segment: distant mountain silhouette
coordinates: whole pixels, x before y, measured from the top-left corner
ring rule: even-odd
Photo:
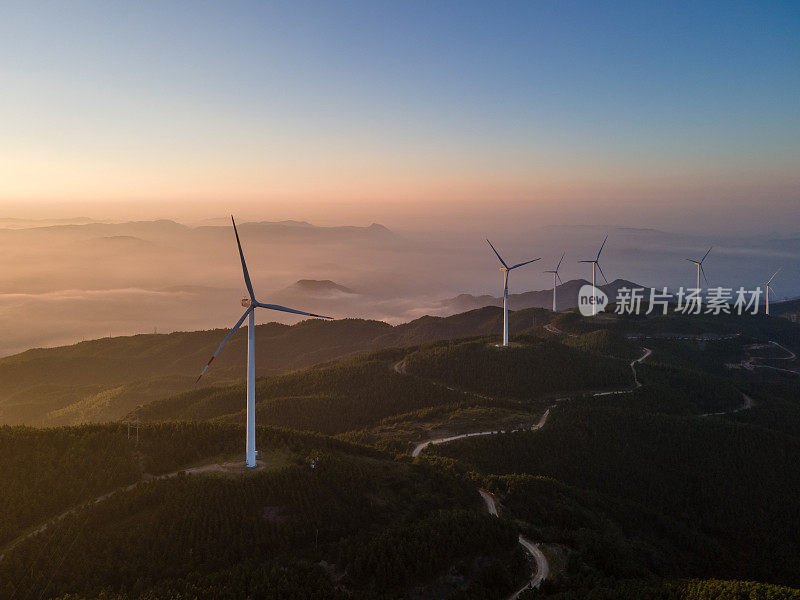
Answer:
[[[148,247],[153,246],[153,243],[135,236],[127,235],[116,235],[112,236],[108,236],[92,238],[78,242],[76,243],[87,247],[103,249],[109,248],[130,249],[137,249],[141,247]]]
[[[775,316],[782,315],[788,316],[791,319],[796,322],[800,316],[800,298],[789,299],[778,301],[774,301],[771,294],[770,297],[770,314]]]
[[[333,293],[342,293],[351,295],[358,293],[353,290],[330,280],[319,280],[301,279],[277,293],[299,293],[317,295],[327,295]]]
[[[453,298],[443,300],[441,305],[455,312],[461,312],[487,306],[502,306],[504,298],[487,295],[476,296],[469,294],[461,294]],[[509,294],[509,307],[513,310],[529,308],[552,308],[552,288],[544,290],[523,292],[518,294]],[[557,286],[557,309],[561,310],[576,307],[579,289],[584,285],[590,285],[590,282],[584,279],[574,279]],[[625,287],[632,288],[645,288],[649,295],[649,288],[624,279],[617,279],[609,283],[597,287],[609,296],[609,300],[613,302],[617,296],[619,289]]]
[[[251,222],[237,223],[240,235],[257,238],[268,235],[272,241],[291,241],[314,240],[326,241],[362,239],[368,239],[372,238],[381,239],[393,235],[392,231],[380,224],[374,223],[367,227],[353,226],[344,226],[324,227],[312,225],[305,222],[291,221],[275,222],[264,221],[260,222]]]
[[[28,222],[27,228],[0,219],[0,239],[13,237],[15,239],[30,237],[55,236],[78,239],[86,239],[102,237],[139,237],[146,240],[163,237],[176,241],[181,235],[196,236],[211,233],[230,235],[230,223],[192,227],[170,220],[163,219],[148,221],[135,221],[119,223],[87,222],[48,223],[44,225],[34,222]],[[275,241],[295,241],[306,242],[310,240],[330,241],[392,237],[393,232],[382,225],[374,223],[366,227],[350,226],[323,227],[300,221],[284,221],[278,222],[262,221],[237,223],[240,233],[252,239],[257,239],[263,236]]]

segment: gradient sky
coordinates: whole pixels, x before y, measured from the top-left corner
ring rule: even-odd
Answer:
[[[436,223],[456,207],[477,219],[488,202],[518,216],[530,211],[555,221],[604,215],[615,223],[792,232],[800,221],[800,2],[408,2],[26,2],[0,8],[0,216],[68,216],[82,213],[100,217],[215,216],[234,209],[262,219],[303,218],[322,224],[381,220],[390,225]]]

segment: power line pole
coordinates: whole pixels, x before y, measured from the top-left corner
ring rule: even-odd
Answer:
[[[135,440],[137,447],[139,442],[139,430],[140,420],[137,418],[136,422],[132,423],[131,421],[126,421],[127,427],[127,439],[130,440],[131,438],[131,426],[135,424]]]

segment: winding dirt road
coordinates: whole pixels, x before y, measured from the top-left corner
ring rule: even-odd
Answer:
[[[650,356],[653,352],[648,348],[643,348],[644,352],[642,356],[631,361],[630,365],[633,374],[634,384],[632,388],[628,389],[613,391],[594,393],[593,396],[603,396],[630,393],[643,386],[638,377],[636,369],[636,364],[640,363]]]
[[[721,416],[735,413],[752,408],[753,402],[751,398],[747,394],[742,393],[743,400],[743,404],[740,406],[730,410],[712,413],[706,413],[699,415],[702,417],[717,416]]]
[[[522,592],[528,589],[540,587],[541,583],[549,574],[549,564],[545,555],[541,550],[540,545],[532,542],[520,534],[518,537],[518,543],[523,546],[528,553],[534,560],[536,564],[536,569],[532,575],[531,580],[511,595],[508,600],[516,600]],[[488,512],[495,517],[499,515],[494,495],[483,489],[478,490],[486,506]]]
[[[430,445],[442,444],[460,439],[471,437],[497,434],[509,432],[513,431],[528,430],[532,431],[540,429],[546,422],[552,407],[549,407],[543,414],[537,423],[528,428],[521,428],[505,430],[496,430],[477,432],[466,433],[447,437],[433,439],[417,444],[411,452],[411,457],[416,457]]]
[[[121,487],[90,500],[85,501],[70,508],[56,516],[49,519],[35,528],[19,536],[4,546],[0,551],[0,562],[5,555],[23,541],[35,535],[43,532],[66,517],[74,514],[86,507],[103,502],[117,493],[129,491],[142,484],[157,480],[172,478],[182,473],[189,474],[199,474],[211,472],[231,472],[241,468],[241,462],[231,463],[209,464],[185,469],[155,476],[148,475],[130,485]]]
[[[748,358],[740,363],[742,367],[751,371],[757,368],[763,368],[800,375],[800,371],[796,370],[773,366],[774,365],[764,364],[764,361],[770,361],[774,360],[783,361],[793,361],[798,357],[793,351],[774,341],[770,340],[769,343],[779,348],[787,353],[787,356],[779,357],[760,357],[750,354]]]
[[[535,561],[536,569],[532,575],[530,581],[510,596],[508,600],[515,600],[526,590],[532,588],[538,588],[543,580],[549,576],[549,564],[539,545],[520,535],[518,541]],[[446,443],[464,438],[505,433],[505,430],[489,430],[491,431],[474,432],[461,434],[428,440],[417,444],[411,452],[411,457],[418,457],[428,446]],[[615,391],[594,393],[595,396],[630,393],[642,386],[637,374],[636,365],[642,362],[652,354],[651,350],[643,347],[643,355],[631,361],[630,365],[632,372],[634,384],[631,388]],[[480,494],[486,506],[487,510],[491,515],[498,516],[496,501],[491,493],[483,489],[478,489]],[[546,423],[553,405],[546,410],[536,424],[527,429],[531,431],[541,429]],[[402,360],[393,365],[393,370],[399,374],[406,374]],[[570,399],[566,397],[559,400]]]

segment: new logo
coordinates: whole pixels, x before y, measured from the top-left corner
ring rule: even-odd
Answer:
[[[601,290],[591,285],[587,284],[580,288],[578,296],[578,306],[580,313],[584,316],[591,316],[596,313],[603,312],[608,302],[608,296]]]

